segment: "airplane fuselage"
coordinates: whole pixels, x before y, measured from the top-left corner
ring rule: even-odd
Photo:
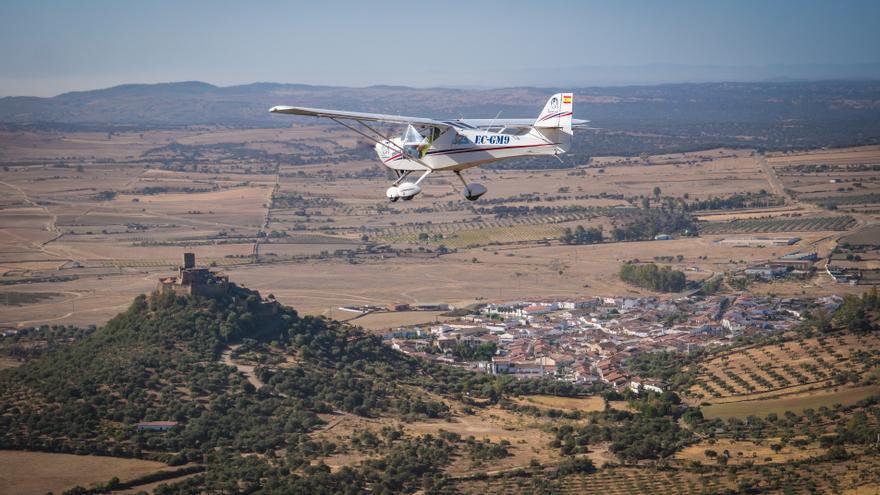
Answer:
[[[484,129],[469,129],[460,127],[444,129],[424,150],[405,150],[401,137],[376,143],[375,149],[379,158],[386,167],[396,170],[405,171],[443,170],[458,171],[505,159],[533,155],[555,155],[563,153],[570,148],[571,134],[555,129],[512,128],[498,132],[488,132]]]
[[[449,120],[292,106],[276,106],[269,110],[274,113],[327,118],[376,143],[375,150],[382,164],[396,172],[396,179],[386,191],[386,196],[391,202],[411,200],[422,192],[420,184],[431,174],[438,171],[452,171],[461,182],[465,199],[475,201],[487,192],[486,186],[467,182],[462,176],[462,170],[506,159],[524,156],[559,155],[567,152],[571,145],[573,127],[587,124],[587,121],[573,119],[573,93],[558,93],[551,96],[536,119],[459,119]],[[407,126],[401,137],[392,137],[373,126],[375,122]],[[414,181],[408,178],[415,172],[420,172]]]

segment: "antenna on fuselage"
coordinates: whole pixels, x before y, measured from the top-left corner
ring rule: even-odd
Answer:
[[[499,110],[499,111],[496,115],[492,120],[487,128],[487,131],[491,130],[493,128],[494,124],[494,123],[500,116],[503,110]]]

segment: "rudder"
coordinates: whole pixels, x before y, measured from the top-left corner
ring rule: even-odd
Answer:
[[[550,97],[541,113],[535,122],[533,126],[537,128],[553,128],[560,129],[568,134],[572,134],[573,97],[573,93],[557,93]]]

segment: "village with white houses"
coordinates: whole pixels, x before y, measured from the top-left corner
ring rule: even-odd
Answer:
[[[798,299],[763,296],[714,295],[710,296],[687,296],[673,299],[610,297],[600,297],[574,301],[521,301],[502,304],[487,304],[471,314],[441,323],[400,327],[383,335],[383,340],[394,348],[408,354],[492,374],[508,374],[518,377],[545,377],[588,386],[601,381],[619,391],[629,388],[636,393],[646,390],[662,392],[667,384],[637,376],[629,372],[626,365],[627,359],[641,353],[662,352],[690,353],[699,348],[729,344],[737,337],[773,330],[784,330],[795,327],[809,308],[823,307],[831,313],[841,305],[842,298],[835,295],[813,299]]]

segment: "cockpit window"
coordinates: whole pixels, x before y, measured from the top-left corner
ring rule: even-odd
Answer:
[[[461,134],[456,134],[453,139],[452,144],[455,145],[459,145],[470,144],[470,140],[465,136]]]
[[[417,133],[421,136],[431,141],[435,140],[443,133],[442,129],[438,127],[426,126],[420,126],[418,127],[413,127],[413,131]]]
[[[403,153],[407,156],[418,159],[422,157],[430,144],[429,140],[420,133],[411,125],[409,125],[403,137]]]

